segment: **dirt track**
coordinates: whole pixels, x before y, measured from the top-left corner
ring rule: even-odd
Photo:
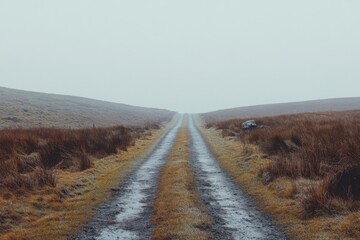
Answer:
[[[191,135],[192,145],[192,164],[197,177],[197,187],[203,201],[206,205],[210,213],[216,220],[213,229],[216,239],[285,239],[284,234],[273,226],[267,217],[260,213],[248,198],[241,192],[227,175],[223,172],[215,158],[209,150],[199,131],[196,127],[192,118],[190,118],[189,129]]]
[[[212,233],[215,239],[285,239],[283,233],[271,224],[270,220],[256,209],[252,203],[235,185],[232,181],[220,168],[215,158],[209,150],[194,122],[190,116],[189,121],[189,130],[191,141],[191,164],[196,177],[196,188],[200,197],[208,212],[215,220],[213,226],[205,230]],[[126,180],[119,189],[114,189],[113,199],[98,208],[95,217],[75,239],[149,239],[154,228],[150,223],[153,210],[153,205],[156,194],[160,172],[175,142],[182,119],[179,120],[175,127],[170,130],[156,148]]]
[[[142,163],[125,181],[120,189],[114,189],[113,199],[102,206],[97,211],[95,219],[86,226],[76,239],[128,239],[149,239],[151,232],[150,220],[152,215],[152,204],[154,200],[160,171],[169,153],[176,138],[178,130],[182,121],[180,118],[177,124],[166,135],[156,148]]]

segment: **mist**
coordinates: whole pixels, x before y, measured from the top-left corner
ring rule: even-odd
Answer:
[[[26,90],[80,96],[140,106],[162,108],[183,112],[205,112],[219,109],[260,104],[330,98],[359,96],[360,82],[360,30],[360,1],[307,0],[294,2],[282,0],[268,1],[158,1],[84,1],[38,1],[2,0],[0,4],[0,86]]]

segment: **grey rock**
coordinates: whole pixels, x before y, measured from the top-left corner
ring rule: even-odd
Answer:
[[[252,129],[257,127],[256,121],[254,120],[248,120],[242,123],[242,129]]]

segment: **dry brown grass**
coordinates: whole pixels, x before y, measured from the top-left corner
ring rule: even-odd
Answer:
[[[45,186],[41,188],[35,188],[31,191],[20,189],[14,192],[6,188],[1,190],[0,197],[0,239],[67,239],[75,234],[84,223],[92,218],[93,210],[107,199],[111,197],[111,188],[117,188],[124,177],[128,175],[131,171],[148,152],[152,150],[166,130],[166,127],[160,130],[149,130],[146,134],[140,135],[133,145],[129,146],[127,151],[101,159],[95,160],[95,156],[91,168],[79,172],[58,168],[55,170],[57,182],[56,187]]]
[[[124,151],[139,137],[145,133],[145,129],[138,127],[134,128],[119,126],[111,128],[99,128],[76,130],[54,129],[27,129],[5,130],[0,130],[0,188],[6,188],[9,190],[16,191],[20,189],[32,189],[37,187],[50,186],[55,186],[56,184],[54,169],[61,169],[71,171],[84,171],[92,166],[92,158],[99,158],[116,153],[119,151]]]
[[[236,135],[241,142],[258,145],[262,152],[270,156],[274,160],[259,173],[267,177],[266,182],[271,181],[279,177],[287,177],[295,179],[301,177],[316,180],[322,180],[322,183],[310,192],[317,192],[317,194],[308,194],[309,199],[304,200],[304,216],[310,217],[322,212],[330,214],[334,213],[338,213],[336,207],[329,208],[324,202],[333,198],[339,198],[351,201],[356,200],[360,200],[360,182],[358,177],[360,173],[360,111],[352,112],[330,113],[312,114],[303,114],[284,116],[261,118],[256,119],[259,123],[268,125],[271,128],[261,129],[255,129],[251,131],[245,131],[240,128],[243,119],[232,120],[215,124],[215,126],[222,130],[224,135]],[[348,209],[354,210],[355,205],[352,203],[348,205]]]
[[[189,162],[190,156],[189,149],[190,139],[186,123],[184,123],[171,153],[161,173],[160,183],[155,202],[154,209],[154,215],[151,223],[157,226],[152,235],[152,239],[210,239],[212,234],[205,230],[210,228],[212,224],[212,219],[205,211],[202,206],[201,201],[195,190],[195,178]]]
[[[305,114],[256,119],[261,124],[269,125],[271,129],[259,129],[254,131],[244,132],[240,129],[242,120],[234,120],[216,124],[220,129],[202,127],[202,133],[223,167],[244,190],[248,194],[255,199],[262,210],[271,214],[278,225],[283,226],[288,236],[294,239],[359,239],[360,226],[359,221],[350,222],[359,216],[358,184],[359,122],[359,112],[347,112],[341,113]]]

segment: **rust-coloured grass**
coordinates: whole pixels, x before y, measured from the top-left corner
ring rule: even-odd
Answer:
[[[280,116],[272,117],[254,118],[258,123],[267,125],[270,128],[256,129],[249,131],[245,131],[241,129],[241,123],[246,119],[236,119],[217,123],[212,125],[221,130],[224,136],[235,136],[244,143],[248,143],[258,145],[262,152],[271,156],[280,156],[267,169],[275,178],[284,176],[294,178],[300,177],[311,178],[324,177],[322,176],[335,173],[340,169],[359,164],[360,152],[360,111],[353,111],[352,112],[312,113]]]
[[[56,184],[56,178],[54,169],[60,169],[70,171],[82,171],[92,167],[92,158],[99,158],[114,154],[120,151],[125,151],[134,141],[145,133],[145,128],[138,127],[134,128],[119,126],[110,128],[97,128],[76,130],[64,129],[16,129],[0,130],[0,188],[5,188],[11,191],[26,190],[28,191],[38,187],[50,186],[54,187]]]
[[[359,139],[358,131],[359,127],[359,112],[346,112],[342,113],[305,114],[256,119],[261,124],[270,125],[270,129],[266,128],[245,132],[241,130],[241,120],[235,120],[213,124],[201,128],[202,133],[225,171],[229,173],[241,188],[258,203],[260,209],[270,214],[278,225],[283,227],[287,235],[292,239],[360,239],[360,222],[356,220],[359,216],[359,206],[357,184],[358,167]],[[219,130],[210,126],[219,126]],[[199,118],[196,124],[201,124]]]
[[[190,158],[189,148],[190,140],[186,121],[181,128],[178,137],[171,153],[161,173],[159,188],[156,197],[154,208],[154,215],[151,223],[157,226],[152,235],[152,239],[211,239],[211,234],[208,230],[212,224],[212,218],[208,215],[203,207],[200,199],[195,190],[195,178],[189,162]]]
[[[140,161],[148,152],[152,150],[167,128],[163,128],[159,130],[151,130],[151,133],[141,135],[132,146],[128,147],[127,151],[101,159],[94,159],[92,167],[83,171],[69,171],[65,169],[54,169],[57,181],[56,187],[45,186],[40,188],[35,188],[31,191],[24,189],[19,189],[15,192],[10,189],[4,188],[0,193],[0,238],[5,240],[14,239],[67,239],[74,235],[85,222],[92,218],[94,209],[100,204],[111,197],[111,188],[117,188],[124,177],[128,175],[134,167],[138,165]]]

